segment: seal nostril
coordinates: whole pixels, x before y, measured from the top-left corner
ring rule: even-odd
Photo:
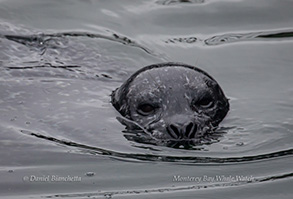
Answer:
[[[191,122],[186,126],[185,130],[185,134],[187,138],[194,138],[195,136],[196,131],[197,133],[197,125]]]
[[[193,123],[190,123],[186,126],[185,133],[186,134],[188,135],[191,131],[193,127]]]
[[[181,137],[180,132],[176,126],[171,124],[171,126],[170,124],[167,128],[167,131],[172,138],[177,139]]]

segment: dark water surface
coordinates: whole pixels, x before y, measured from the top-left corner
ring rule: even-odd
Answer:
[[[293,1],[261,0],[257,1],[177,0],[113,1],[91,0],[0,0],[0,198],[185,198],[293,198],[293,160],[293,135]],[[230,99],[231,110],[219,128],[226,132],[214,143],[197,146],[189,150],[150,145],[127,140],[122,132],[124,128],[116,119],[117,113],[110,103],[110,93],[136,70],[146,65],[167,61],[173,61],[196,65],[211,74],[219,83]]]

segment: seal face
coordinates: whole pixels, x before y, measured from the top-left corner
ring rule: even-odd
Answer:
[[[196,67],[180,63],[164,63],[147,66],[139,70],[135,73],[120,87],[114,91],[111,96],[111,102],[118,112],[125,118],[122,122],[129,129],[138,128],[150,133],[152,137],[162,140],[176,140],[180,141],[194,139],[198,138],[212,131],[225,117],[229,109],[229,103],[218,83],[207,73]]]

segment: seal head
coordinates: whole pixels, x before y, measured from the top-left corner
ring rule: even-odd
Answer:
[[[175,63],[164,63],[147,66],[139,70],[135,73],[120,87],[112,92],[112,104],[121,115],[126,119],[121,121],[129,129],[142,129],[156,139],[169,140],[186,140],[195,139],[201,137],[207,133],[212,132],[225,117],[229,109],[229,103],[218,83],[207,73],[196,67],[180,63]]]

